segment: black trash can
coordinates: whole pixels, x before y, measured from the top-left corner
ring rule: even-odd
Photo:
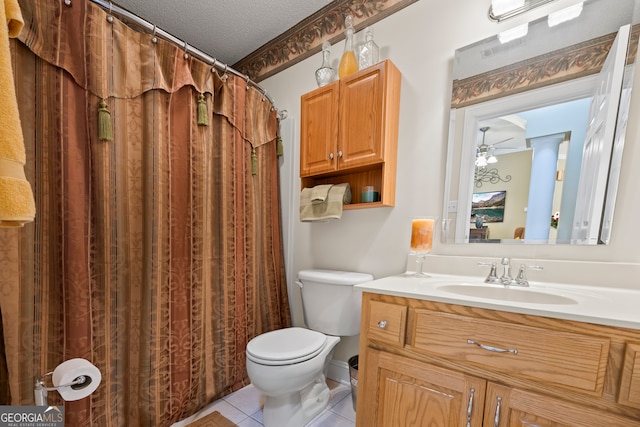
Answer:
[[[356,355],[351,357],[348,361],[350,378],[351,388],[351,392],[352,400],[354,411],[356,410],[357,392],[358,386],[358,355]]]

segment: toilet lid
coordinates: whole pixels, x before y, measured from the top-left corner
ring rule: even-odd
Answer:
[[[326,340],[326,336],[319,332],[297,327],[292,327],[273,331],[262,334],[252,339],[247,345],[247,356],[257,363],[268,365],[280,365],[298,363],[314,357],[321,352],[324,347]]]

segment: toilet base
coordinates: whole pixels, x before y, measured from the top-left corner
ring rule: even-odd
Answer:
[[[266,396],[263,412],[263,425],[266,427],[302,427],[310,421],[327,407],[330,396],[330,391],[326,383],[325,376],[322,375],[309,386],[302,391],[280,396]]]

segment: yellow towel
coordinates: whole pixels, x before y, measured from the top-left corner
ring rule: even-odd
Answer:
[[[319,221],[325,221],[331,219],[337,219],[341,218],[343,204],[347,204],[351,202],[351,195],[350,188],[348,183],[332,185],[328,192],[328,195],[325,201],[321,203],[313,203],[311,199],[313,192],[313,188],[306,188],[302,190],[300,197],[300,220],[304,222]]]
[[[17,37],[24,24],[19,5],[17,0],[2,0],[3,4],[0,8],[0,25],[5,25],[0,30],[0,227],[10,227],[21,226],[25,223],[33,221],[35,214],[35,204],[31,187],[27,181],[24,172],[24,166],[26,159],[23,137],[15,93],[14,80],[10,56],[9,37]]]

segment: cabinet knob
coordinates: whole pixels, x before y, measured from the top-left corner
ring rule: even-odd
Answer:
[[[338,156],[340,159],[343,155],[343,153],[340,149],[338,152]]]
[[[384,329],[385,329],[387,325],[387,321],[386,320],[382,320],[377,323],[377,324],[379,328]]]
[[[329,155],[329,159],[333,160],[334,159],[334,155],[333,152],[330,152]]]

